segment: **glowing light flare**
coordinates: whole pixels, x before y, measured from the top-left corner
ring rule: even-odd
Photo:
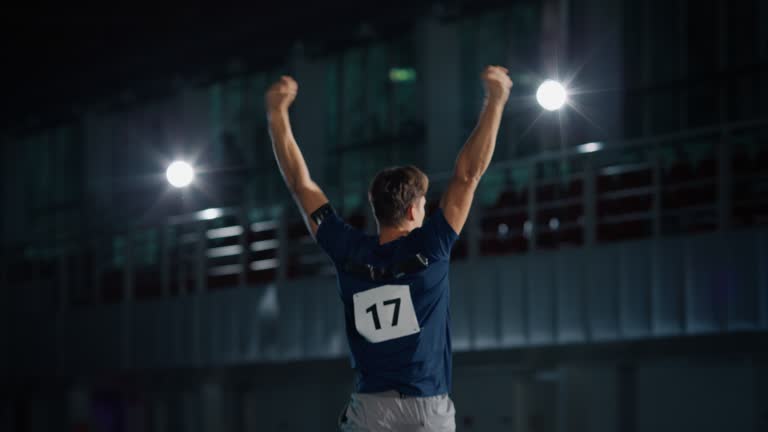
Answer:
[[[536,98],[539,104],[545,109],[549,111],[554,111],[559,109],[567,102],[567,92],[564,86],[559,82],[552,80],[545,80],[539,87],[536,94]]]
[[[166,176],[169,183],[176,188],[182,188],[191,184],[195,176],[194,168],[189,163],[182,161],[175,161],[169,165],[166,171]]]
[[[603,143],[599,142],[591,142],[580,145],[577,148],[580,153],[590,153],[598,151],[602,149],[603,147]]]
[[[210,208],[201,211],[197,213],[198,220],[212,220],[221,217],[223,213],[220,209],[214,208]]]

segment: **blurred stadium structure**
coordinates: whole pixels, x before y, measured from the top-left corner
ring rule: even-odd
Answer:
[[[398,24],[370,21],[341,39],[296,42],[289,54],[266,65],[241,59],[226,66],[226,73],[167,82],[165,97],[142,93],[115,95],[73,117],[10,130],[2,136],[0,302],[0,430],[176,431],[335,430],[334,419],[352,386],[342,316],[330,262],[313,243],[287,195],[271,154],[261,102],[268,82],[285,72],[295,75],[301,88],[293,117],[297,138],[313,173],[350,224],[374,231],[365,188],[375,170],[392,164],[415,163],[431,174],[429,205],[433,210],[458,148],[469,133],[482,99],[477,73],[488,62],[508,65],[515,83],[492,166],[482,183],[469,224],[453,253],[452,326],[456,363],[454,395],[459,431],[754,431],[768,429],[768,56],[768,5],[756,0],[737,5],[727,2],[570,0],[471,6],[456,2],[436,4]],[[571,106],[560,113],[541,112],[534,101],[537,84],[558,74],[576,89]],[[198,184],[187,190],[172,190],[164,180],[165,165],[180,155],[196,160]]]

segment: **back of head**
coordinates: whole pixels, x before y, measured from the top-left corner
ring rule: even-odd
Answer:
[[[429,182],[427,176],[417,168],[411,165],[387,168],[379,172],[372,181],[369,188],[369,199],[375,216],[380,226],[396,227],[406,220],[409,207],[426,194]]]

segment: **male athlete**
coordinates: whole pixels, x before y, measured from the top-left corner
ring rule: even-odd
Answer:
[[[312,235],[335,264],[340,296],[344,306],[347,337],[351,352],[352,367],[356,372],[356,388],[339,420],[341,431],[455,431],[455,410],[450,398],[452,361],[449,319],[450,293],[448,279],[450,252],[467,219],[474,193],[491,160],[504,107],[512,85],[506,68],[490,65],[481,74],[485,89],[485,100],[477,126],[459,153],[453,175],[441,200],[439,209],[425,222],[425,197],[428,186],[427,176],[414,166],[387,168],[376,175],[369,188],[369,200],[378,225],[378,236],[368,235],[344,223],[334,211],[320,187],[313,181],[291,130],[288,111],[297,94],[298,85],[291,77],[284,76],[267,90],[266,101],[270,134],[277,163]]]

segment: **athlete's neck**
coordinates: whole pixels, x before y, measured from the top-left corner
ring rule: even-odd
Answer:
[[[398,239],[402,237],[406,236],[410,233],[411,229],[400,227],[381,227],[379,231],[379,244],[382,245]]]

